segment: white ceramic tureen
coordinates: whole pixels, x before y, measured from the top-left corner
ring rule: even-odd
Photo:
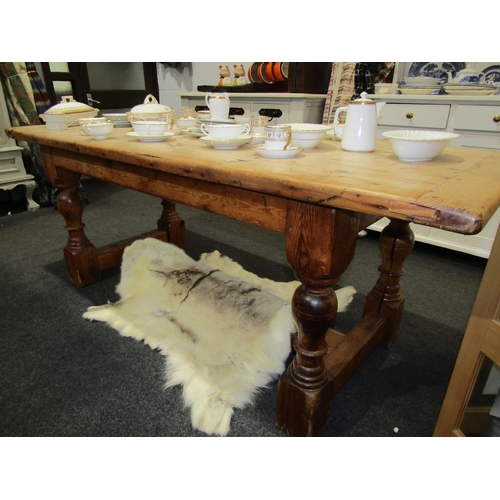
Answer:
[[[134,107],[128,112],[126,114],[129,122],[150,120],[161,121],[168,121],[172,123],[175,121],[176,112],[166,105],[160,104],[153,95],[149,94],[145,99],[143,104],[138,105]]]
[[[68,126],[79,125],[78,120],[80,118],[94,117],[98,114],[98,110],[86,104],[74,100],[72,96],[62,96],[62,102],[50,108],[43,114],[38,115],[46,124],[48,129],[59,130],[67,128]]]

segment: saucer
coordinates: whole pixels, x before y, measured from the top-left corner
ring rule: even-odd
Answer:
[[[200,122],[201,121],[203,123],[214,124],[229,123],[234,124],[236,123],[234,119],[229,119],[231,118],[225,119],[217,119],[205,118],[201,118]]]
[[[333,140],[340,140],[341,138],[334,133],[335,132],[331,130],[326,132],[325,137],[329,138]]]
[[[135,138],[136,138],[141,142],[160,142],[171,137],[175,135],[173,132],[168,131],[163,134],[157,135],[141,135],[135,132],[129,132],[125,135]]]
[[[197,137],[202,137],[206,135],[201,131],[202,130],[198,127],[190,127],[182,130],[183,133]]]
[[[261,157],[267,158],[290,158],[294,157],[303,150],[302,146],[291,145],[288,149],[284,150],[271,150],[265,149],[265,144],[260,144],[252,147]]]
[[[262,134],[249,134],[253,136],[252,140],[250,144],[253,145],[262,144],[265,140],[265,136]]]
[[[237,138],[233,139],[225,140],[221,140],[213,139],[207,136],[202,137],[201,136],[199,140],[211,146],[215,149],[222,149],[224,150],[235,149],[242,145],[246,144],[252,141],[253,137],[250,135],[245,136],[241,136]]]
[[[182,134],[182,129],[180,128],[174,128],[176,129],[171,129],[166,132],[171,133],[175,134],[173,135],[178,135]]]

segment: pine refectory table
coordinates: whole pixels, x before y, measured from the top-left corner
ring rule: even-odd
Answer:
[[[377,345],[390,346],[398,332],[405,301],[400,288],[404,260],[412,251],[414,240],[410,222],[465,234],[476,234],[483,228],[500,205],[500,151],[448,147],[436,160],[419,163],[403,163],[394,156],[388,141],[379,141],[373,153],[355,153],[342,151],[338,142],[326,138],[316,149],[302,152],[293,159],[261,159],[249,144],[234,150],[217,150],[189,135],[177,135],[164,142],[143,143],[125,134],[132,129],[115,129],[107,139],[98,141],[81,134],[79,127],[53,132],[42,126],[8,128],[9,137],[41,145],[47,176],[60,191],[57,202],[69,235],[64,252],[70,279],[76,285],[85,286],[98,281],[103,270],[120,264],[123,250],[131,240],[96,249],[84,234],[83,203],[76,189],[82,174],[162,198],[163,209],[155,230],[145,236],[156,237],[183,247],[185,243],[184,223],[176,211],[175,204],[181,203],[286,234],[286,257],[301,283],[293,297],[292,308],[299,328],[293,339],[294,359],[280,378],[277,405],[277,427],[292,436],[319,436],[329,420],[332,398]],[[337,300],[332,288],[353,259],[358,232],[384,216],[391,221],[380,234],[381,261],[378,280],[366,298],[362,318],[346,335],[332,329],[337,309]]]

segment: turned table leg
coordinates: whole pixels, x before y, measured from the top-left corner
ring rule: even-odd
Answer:
[[[380,235],[380,247],[382,255],[382,263],[379,267],[380,275],[375,286],[367,296],[364,308],[364,313],[373,312],[385,318],[384,330],[380,344],[386,347],[390,346],[397,336],[404,308],[405,299],[401,291],[400,280],[404,273],[403,266],[404,261],[412,251],[414,244],[414,234],[407,221],[392,219],[389,224],[382,231]]]
[[[64,254],[71,282],[78,286],[85,286],[100,280],[101,274],[97,250],[93,244],[89,241],[84,232],[85,225],[82,220],[84,203],[77,189],[80,179],[80,174],[57,168],[54,164],[52,154],[48,148],[42,148],[45,170],[54,187],[59,188],[60,192],[57,198],[57,208],[65,220],[68,234],[68,241],[64,250]]]
[[[332,287],[338,280],[353,258],[359,223],[359,218],[348,212],[290,202],[287,215],[287,258],[301,284],[297,289],[292,299],[292,310],[298,326],[298,331],[294,338],[293,343],[296,354],[292,362],[280,378],[278,393],[277,414],[277,427],[292,436],[310,436],[319,435],[328,422],[333,394],[333,379],[325,368],[324,357],[327,348],[325,340],[326,333],[334,321],[337,310],[337,299]]]
[[[75,175],[75,182],[70,185],[59,183],[60,192],[57,198],[57,207],[59,211],[63,216],[66,222],[66,229],[68,232],[68,241],[64,253],[70,279],[73,283],[79,286],[85,286],[99,280],[101,276],[97,250],[93,244],[89,241],[84,232],[85,225],[82,220],[82,216],[84,204],[82,199],[76,189],[79,177]]]
[[[181,248],[185,248],[186,240],[185,224],[184,221],[177,212],[175,203],[163,198],[162,203],[163,209],[161,217],[158,219],[157,224],[158,229],[166,232],[168,242],[172,243]]]

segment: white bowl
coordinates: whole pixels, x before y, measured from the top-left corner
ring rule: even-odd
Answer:
[[[149,135],[153,135],[157,136],[163,134],[167,131],[169,127],[168,123],[164,121],[145,120],[143,121],[135,121],[131,122],[133,128],[136,133],[142,136]]]
[[[210,124],[202,123],[201,129],[204,134],[208,136],[212,139],[219,140],[229,140],[238,138],[243,135],[248,134],[250,130],[250,126],[247,124]]]
[[[397,94],[398,92],[398,84],[396,83],[376,83],[375,86],[375,94]]]
[[[412,162],[426,161],[431,160],[439,155],[452,139],[459,138],[458,134],[437,131],[411,130],[395,130],[395,131],[382,132],[382,136],[390,140],[392,148],[395,154],[401,161]]]
[[[332,129],[333,125],[328,125],[305,123],[288,123],[292,128],[292,144],[301,146],[304,149],[311,149],[317,146],[325,136],[326,132]]]
[[[181,129],[189,128],[194,127],[198,124],[198,120],[197,118],[189,117],[181,117],[177,119],[177,126]]]

